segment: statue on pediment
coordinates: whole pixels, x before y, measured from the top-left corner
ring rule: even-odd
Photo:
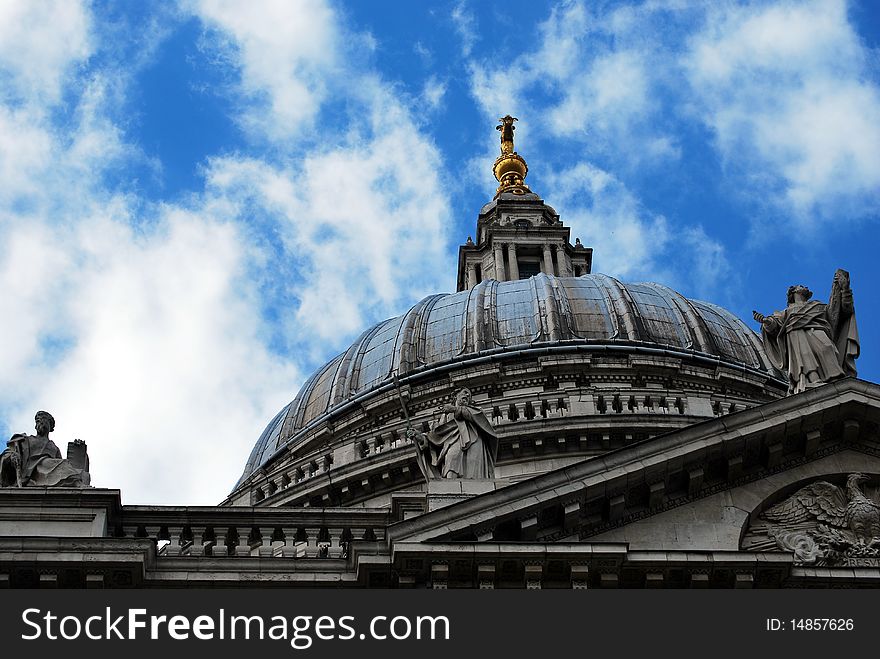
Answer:
[[[838,269],[835,274],[828,305],[812,299],[813,292],[801,284],[788,288],[786,309],[766,316],[756,311],[752,312],[754,319],[760,323],[765,352],[777,368],[788,373],[790,395],[843,377],[856,376],[855,360],[859,355],[860,347],[848,271]]]
[[[847,474],[845,485],[841,486],[825,480],[817,481],[806,485],[784,500],[765,509],[750,526],[743,538],[742,548],[754,551],[775,550],[793,552],[796,564],[832,566],[854,566],[861,565],[880,566],[880,490],[875,479],[860,473]]]
[[[35,435],[20,433],[14,435],[8,440],[7,447],[0,455],[0,487],[87,487],[90,483],[85,443],[77,439],[68,446],[68,459],[62,458],[61,452],[48,435],[55,429],[55,420],[48,412],[40,411],[35,414]]]
[[[407,429],[406,437],[416,444],[419,466],[427,480],[442,478],[461,479],[493,479],[498,447],[498,438],[491,423],[480,409],[472,404],[470,389],[464,388],[456,393],[453,403],[444,405],[440,408],[441,416],[426,434],[412,428]]]

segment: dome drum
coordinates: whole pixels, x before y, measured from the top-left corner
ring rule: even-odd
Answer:
[[[703,357],[695,361],[682,354],[639,346],[580,346],[594,350],[572,350],[573,346],[555,346],[495,354],[412,375],[400,385],[414,424],[425,428],[440,403],[449,400],[460,385],[473,389],[475,401],[493,421],[500,438],[498,475],[514,479],[671,431],[699,421],[744,409],[769,396],[759,393],[767,386],[768,377]],[[283,447],[244,482],[229,500],[242,504],[295,505],[386,505],[392,490],[419,488],[423,485],[411,446],[403,438],[405,425],[397,392],[391,385],[375,389],[307,428],[295,439],[296,447]]]
[[[600,435],[622,425],[615,415],[647,416],[623,435],[658,434],[678,424],[671,419],[716,416],[782,395],[784,386],[764,355],[757,337],[732,314],[711,304],[689,300],[658,284],[625,284],[600,274],[567,279],[541,274],[526,280],[504,282],[486,281],[468,291],[428,297],[405,314],[368,329],[350,348],[316,372],[267,428],[255,446],[244,473],[228,501],[253,503],[262,497],[301,499],[299,482],[332,469],[336,485],[343,465],[350,471],[369,467],[370,446],[390,445],[403,436],[403,415],[393,377],[398,376],[411,415],[420,423],[460,385],[472,388],[477,402],[494,422],[502,439],[501,467],[516,456],[504,457],[514,434],[539,439],[548,432],[568,457],[594,450],[574,438],[569,422],[577,415],[579,429],[595,426]],[[272,475],[278,483],[260,489],[259,481]],[[400,439],[400,453],[412,452],[407,443]],[[418,484],[418,472],[409,470],[413,484]],[[352,502],[358,499],[348,487]]]

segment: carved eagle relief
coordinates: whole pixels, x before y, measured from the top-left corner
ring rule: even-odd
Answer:
[[[872,488],[867,496],[863,488],[871,479],[860,473],[848,474],[844,488],[826,481],[818,481],[805,486],[781,502],[770,507],[761,513],[757,522],[753,523],[743,538],[743,548],[760,551],[774,549],[794,552],[796,562],[835,565],[873,564],[880,561],[880,502],[876,488]]]

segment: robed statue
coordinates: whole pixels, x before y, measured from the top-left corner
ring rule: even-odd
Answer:
[[[828,305],[811,299],[813,294],[807,287],[800,285],[788,287],[787,309],[766,316],[754,310],[753,317],[760,323],[765,352],[776,367],[788,373],[790,395],[843,377],[856,376],[855,360],[859,355],[860,348],[848,271],[838,269],[835,274]]]
[[[504,155],[514,152],[514,134],[515,128],[514,124],[518,119],[508,114],[498,120],[502,123],[495,127],[501,132],[500,140],[501,142],[501,153]]]
[[[90,478],[84,444],[78,440],[72,444],[79,458],[79,463],[62,457],[61,452],[48,435],[55,429],[55,420],[48,412],[40,411],[35,414],[35,425],[36,435],[16,434],[8,441],[7,447],[0,455],[0,487],[24,487],[31,486],[54,487],[88,487]]]
[[[427,480],[443,478],[458,479],[493,479],[498,447],[498,439],[493,427],[482,411],[472,404],[470,389],[463,388],[456,393],[454,403],[441,406],[441,416],[426,434],[411,428],[407,430],[406,437],[416,444],[419,466]]]

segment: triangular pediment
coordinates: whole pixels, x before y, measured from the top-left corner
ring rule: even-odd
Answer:
[[[655,518],[692,507],[692,513],[678,513],[700,524],[699,511],[731,499],[724,494],[762,482],[761,490],[815,473],[877,468],[880,473],[880,439],[877,432],[880,421],[880,385],[850,378],[736,413],[694,425],[504,487],[391,526],[387,532],[390,543],[508,542],[555,543],[588,542],[632,542],[631,537],[616,530]],[[778,476],[790,471],[790,477]]]

